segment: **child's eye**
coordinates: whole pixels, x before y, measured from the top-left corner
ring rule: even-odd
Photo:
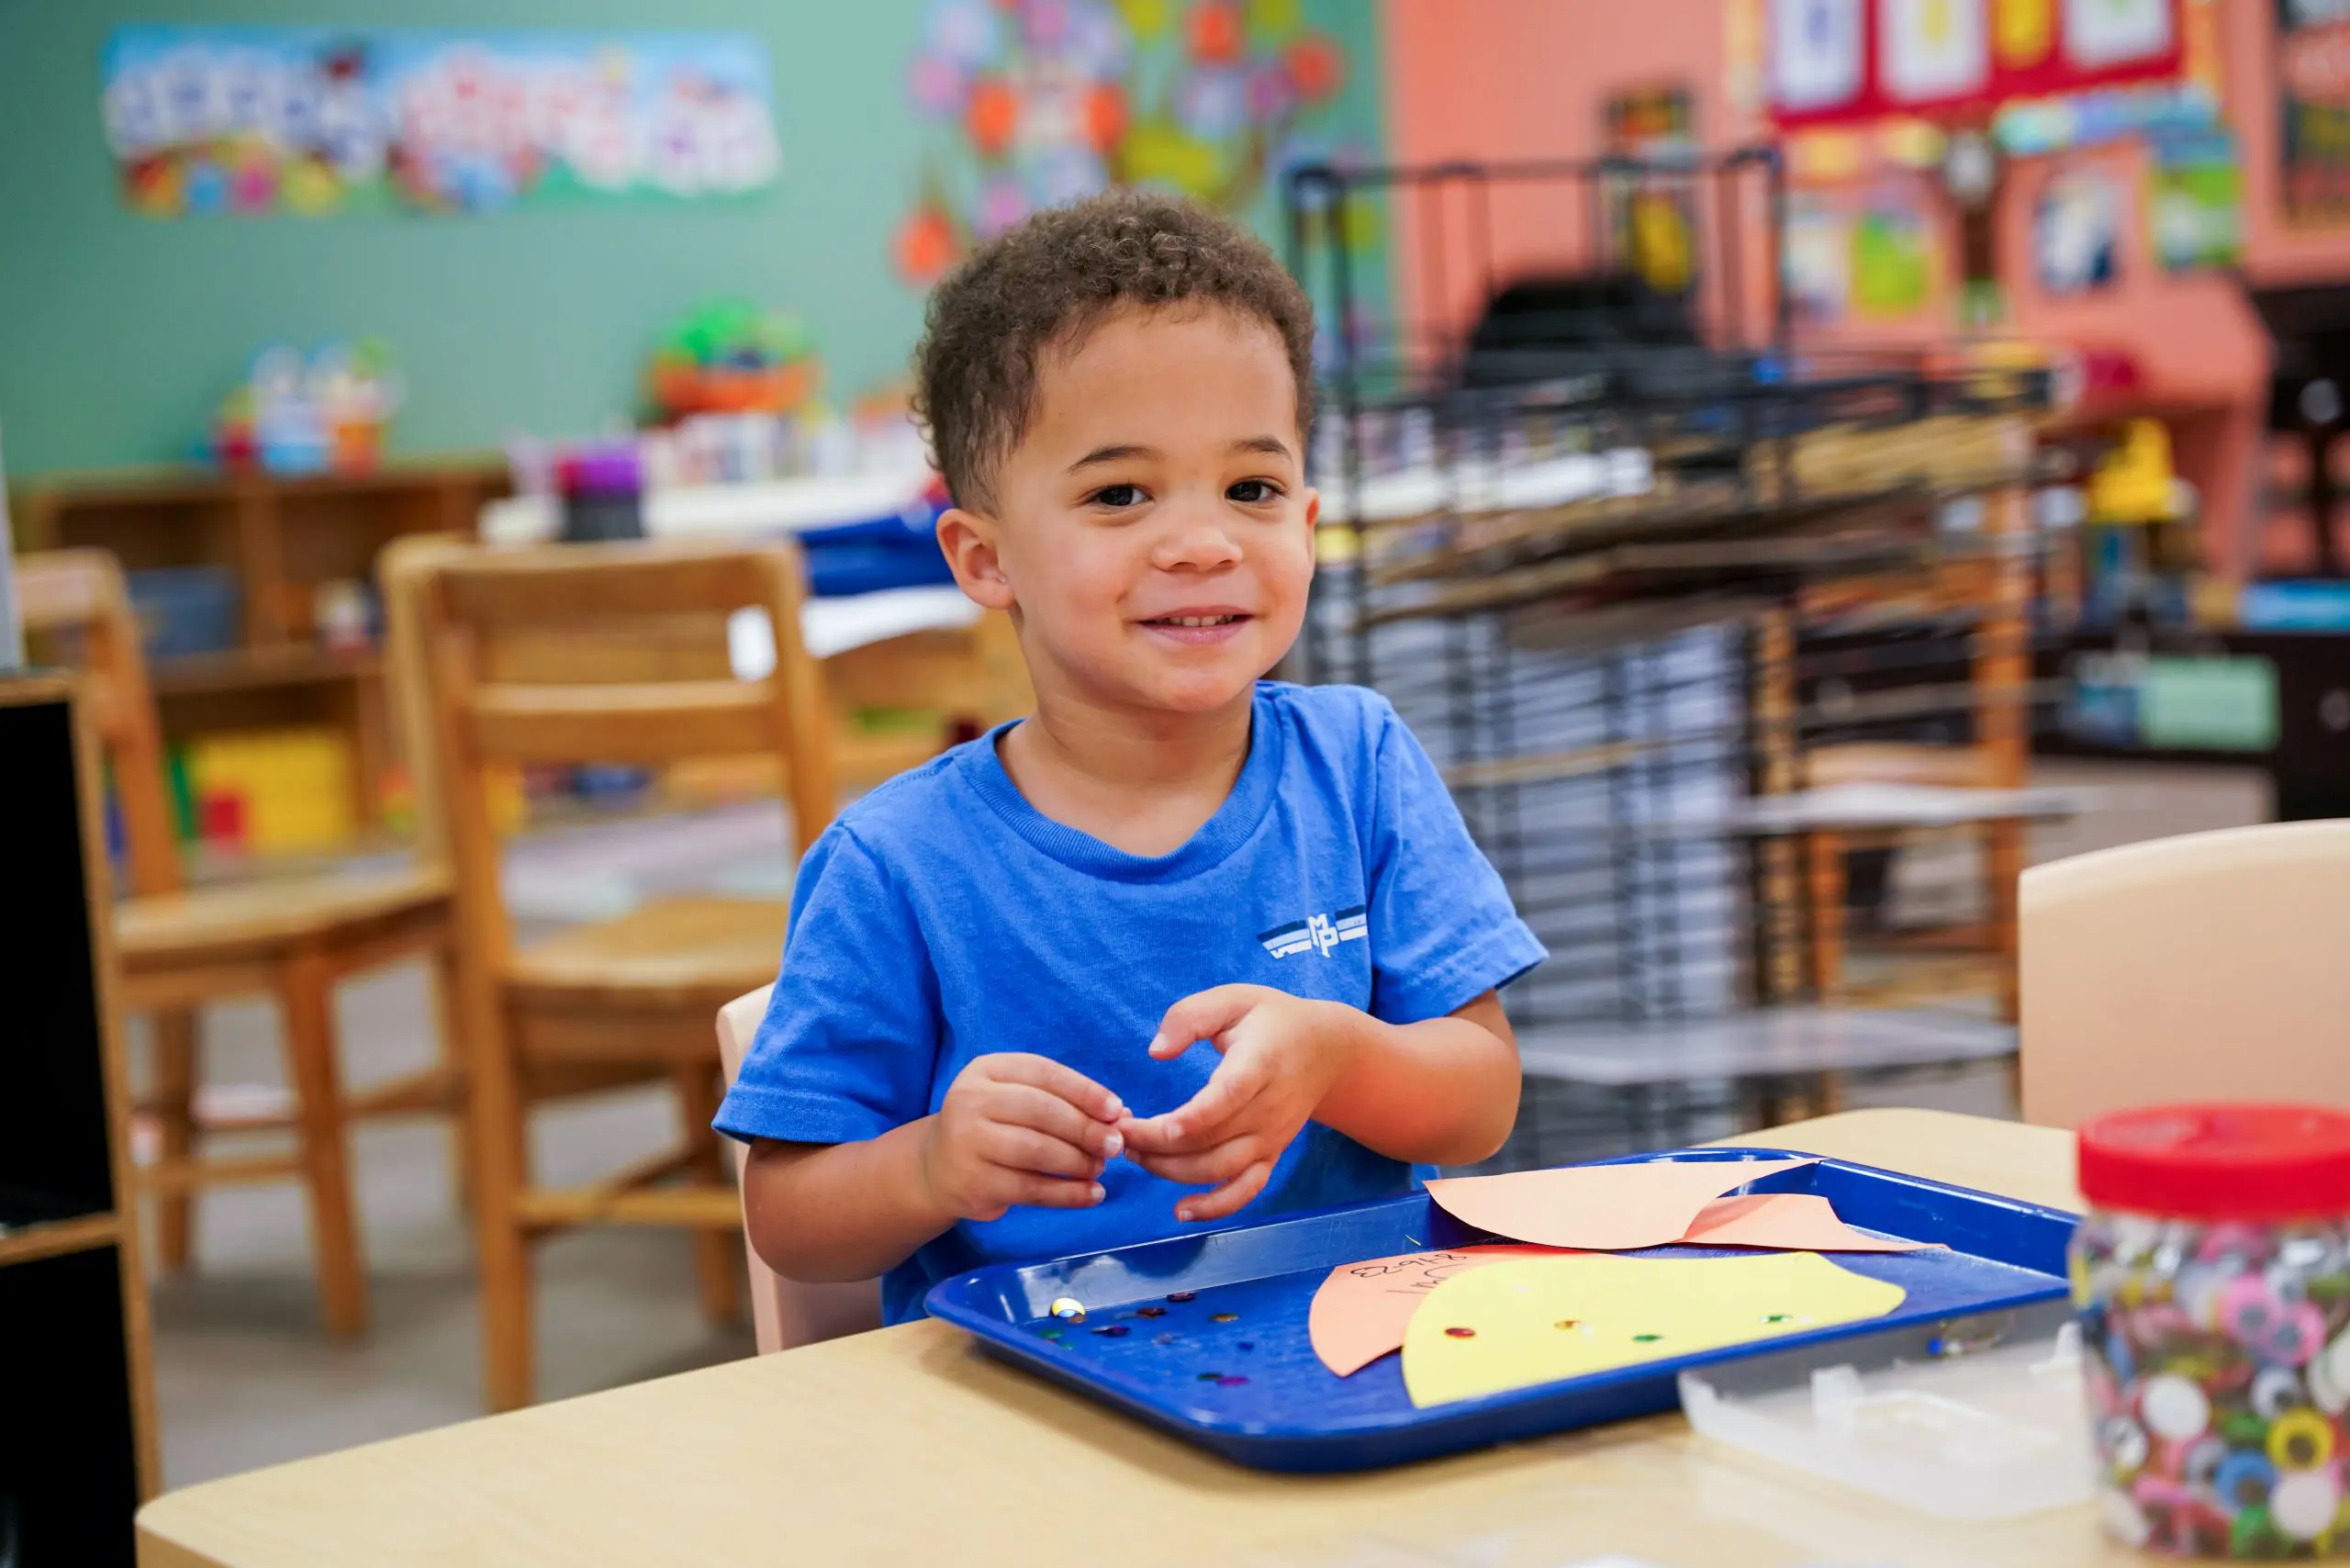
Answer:
[[[1228,499],[1243,504],[1263,504],[1279,498],[1282,492],[1277,485],[1266,479],[1246,479],[1228,487],[1225,493]]]
[[[1117,484],[1102,487],[1087,498],[1089,504],[1122,509],[1138,504],[1143,498],[1143,492],[1140,487],[1133,484]]]

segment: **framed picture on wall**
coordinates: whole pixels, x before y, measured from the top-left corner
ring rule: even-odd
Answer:
[[[2059,297],[2097,292],[2113,286],[2119,272],[2124,195],[2112,177],[2094,169],[2069,169],[2054,174],[2042,187],[2035,204],[2033,221],[2033,272],[2042,293]]]
[[[2350,0],[2275,0],[2277,8],[2278,95],[2281,121],[2280,152],[2283,203],[2288,221],[2309,226],[2337,226],[2350,221]]]

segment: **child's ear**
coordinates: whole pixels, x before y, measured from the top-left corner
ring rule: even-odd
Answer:
[[[950,508],[938,518],[935,535],[959,588],[972,600],[987,609],[1008,610],[1013,607],[1013,591],[1002,567],[993,520],[960,508]]]

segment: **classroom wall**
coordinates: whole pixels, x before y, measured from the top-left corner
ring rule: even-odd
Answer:
[[[2163,273],[2145,231],[2145,150],[2135,144],[2021,161],[2010,175],[1997,221],[2013,332],[2051,342],[2129,351],[2151,382],[2148,403],[2171,420],[2179,466],[2204,489],[2213,566],[2232,574],[2258,566],[2264,542],[2242,522],[2255,512],[2269,352],[2264,330],[2228,274]],[[1602,105],[1613,91],[1663,83],[1685,84],[1693,95],[1699,142],[1717,149],[1763,135],[1760,120],[1733,112],[1725,94],[1727,0],[1647,0],[1610,6],[1487,0],[1467,9],[1438,0],[1389,0],[1390,140],[1399,162],[1595,155],[1600,150]],[[2305,232],[2288,228],[2281,211],[2273,7],[2252,0],[2218,0],[2225,100],[2244,154],[2246,251],[2243,273],[2258,285],[2350,280],[2350,229]],[[2106,168],[2133,204],[2116,286],[2089,297],[2048,297],[2033,283],[2030,254],[2033,207],[2049,178],[2080,163]],[[1502,275],[1585,255],[1587,218],[1580,204],[1521,201],[1495,206],[1495,265]],[[1483,293],[1456,263],[1436,275],[1421,237],[1431,218],[1425,205],[1398,218],[1398,290],[1407,308],[1433,320],[1460,323],[1474,312]],[[1949,339],[1954,316],[1946,287],[1914,319],[1897,322],[1852,320],[1807,331],[1806,342],[1918,345]],[[1938,195],[1924,203],[1953,255],[1956,221]]]
[[[494,448],[509,431],[586,435],[632,411],[646,349],[675,319],[710,297],[738,296],[796,310],[814,328],[834,391],[844,397],[902,371],[920,323],[921,296],[892,271],[889,238],[914,204],[924,151],[937,140],[909,111],[907,80],[928,7],[926,0],[403,0],[393,6],[342,0],[0,0],[0,445],[11,479],[46,471],[186,460],[215,406],[263,344],[378,333],[393,345],[409,384],[409,401],[391,431],[395,453],[425,454]],[[151,220],[120,201],[100,124],[98,54],[118,24],[174,22],[599,30],[727,29],[759,36],[770,50],[783,172],[774,186],[732,203],[552,207],[488,216],[433,218],[407,214]],[[1305,0],[1309,21],[1338,38],[1353,75],[1334,115],[1347,141],[1377,142],[1378,11],[1368,0]]]
[[[643,352],[669,319],[713,293],[790,305],[818,323],[834,381],[851,387],[899,366],[920,307],[879,260],[915,133],[900,116],[873,113],[877,90],[901,103],[898,82],[920,18],[915,4],[780,5],[772,0],[674,0],[656,9],[606,0],[408,0],[390,9],[352,0],[212,0],[201,6],[92,0],[53,6],[14,0],[0,6],[0,434],[11,474],[188,458],[211,409],[264,342],[379,333],[399,354],[411,395],[393,431],[394,450],[417,453],[493,447],[509,429],[587,434],[632,409]],[[155,220],[130,212],[118,198],[98,116],[98,51],[117,24],[171,20],[277,24],[722,28],[757,33],[770,47],[785,174],[773,187],[733,204],[559,207],[460,218],[398,215]]]

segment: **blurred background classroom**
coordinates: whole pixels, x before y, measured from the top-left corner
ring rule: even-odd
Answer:
[[[770,979],[801,821],[1024,708],[1017,648],[952,588],[929,532],[942,498],[905,407],[924,289],[972,245],[1038,208],[1123,181],[1182,191],[1253,221],[1305,282],[1321,316],[1323,572],[1292,678],[1376,685],[1412,720],[1553,959],[1511,992],[1528,1090],[1501,1169],[1684,1143],[1847,1105],[1907,1103],[2016,1115],[2018,873],[2079,850],[2214,827],[2350,814],[2350,589],[2340,503],[2350,459],[2350,16],[2315,0],[872,0],[872,4],[191,0],[163,8],[0,0],[0,432],[16,592],[35,663],[84,668],[117,907],[77,859],[14,878],[12,991],[58,991],[90,1058],[73,1071],[0,1045],[0,1316],[62,1325],[137,1416],[93,1415],[92,1448],[171,1485],[753,1352],[731,1192],[705,1125],[717,1081],[716,1004]],[[557,754],[547,726],[491,756],[492,695],[556,679],[676,684],[688,707],[723,678],[822,694],[756,756]],[[633,623],[584,575],[566,620],[494,563],[655,548],[806,567],[702,604],[679,577]],[[12,838],[71,842],[73,751],[37,674],[0,705]],[[465,1156],[465,1086],[504,1083],[516,1159]],[[624,1014],[669,1045],[632,1055],[595,1021]]]

